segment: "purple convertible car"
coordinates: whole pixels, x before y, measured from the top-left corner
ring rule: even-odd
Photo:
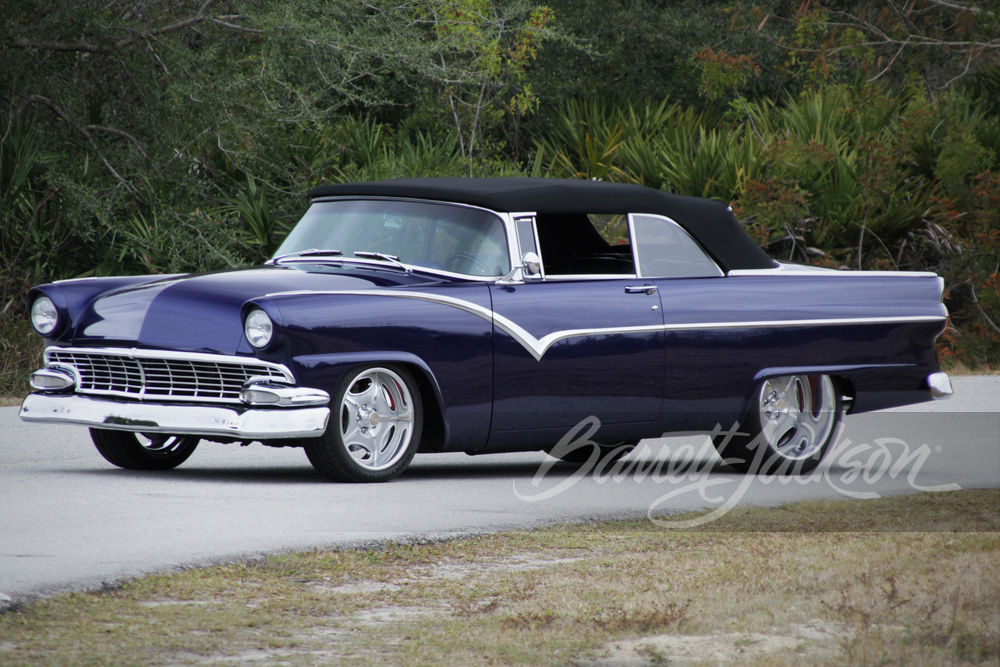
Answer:
[[[813,469],[827,450],[844,415],[946,397],[952,392],[948,376],[939,371],[934,344],[946,321],[941,279],[932,273],[833,271],[775,262],[748,236],[725,204],[630,185],[534,178],[399,180],[326,186],[310,191],[311,207],[265,266],[201,275],[139,276],[71,280],[35,287],[29,294],[32,325],[45,340],[45,367],[32,374],[33,392],[19,411],[23,420],[85,425],[102,457],[122,469],[165,470],[181,464],[202,440],[302,447],[313,466],[331,481],[387,481],[403,473],[416,453],[549,450],[580,421],[596,416],[601,426],[583,452],[623,453],[640,439],[672,432],[732,432],[715,440],[729,466],[747,473],[796,473]],[[567,460],[582,458],[579,450],[554,452]]]

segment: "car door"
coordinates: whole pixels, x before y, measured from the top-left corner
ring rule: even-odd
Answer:
[[[604,424],[655,422],[660,418],[665,376],[662,311],[655,284],[627,274],[545,274],[545,247],[536,245],[533,219],[523,217],[515,223],[521,251],[542,250],[540,273],[513,284],[491,284],[494,318],[494,408],[491,432],[555,428],[568,429],[593,415]]]
[[[739,312],[770,301],[774,296],[770,294],[735,292],[731,282],[695,240],[677,222],[663,216],[639,214],[630,216],[631,229],[634,240],[638,276],[657,286],[662,308],[666,362],[666,382],[663,405],[665,426],[671,430],[701,430],[719,425],[727,428],[741,417],[749,378],[745,377],[748,368],[747,359],[759,353],[760,340],[767,332],[715,327],[739,317]]]

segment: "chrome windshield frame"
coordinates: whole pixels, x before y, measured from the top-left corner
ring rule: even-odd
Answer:
[[[298,257],[290,256],[275,265],[302,264],[346,264],[385,269],[429,274],[454,279],[469,280],[479,282],[495,282],[503,278],[503,275],[489,276],[460,273],[402,262],[390,263],[383,260],[344,255],[325,257]],[[311,203],[350,201],[383,201],[406,202],[463,208],[485,212],[497,218],[501,222],[505,238],[510,267],[516,266],[516,241],[513,237],[513,222],[510,214],[483,207],[456,202],[407,197],[367,196],[336,196],[334,197],[316,197]],[[275,258],[271,258],[265,264],[271,264]]]

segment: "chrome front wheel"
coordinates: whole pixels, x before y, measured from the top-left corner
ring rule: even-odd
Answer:
[[[310,461],[318,471],[334,481],[370,482],[386,481],[399,475],[409,464],[419,443],[422,424],[422,410],[419,391],[411,375],[405,369],[375,366],[355,370],[344,377],[333,398],[330,423],[323,437],[307,441],[305,449]]]

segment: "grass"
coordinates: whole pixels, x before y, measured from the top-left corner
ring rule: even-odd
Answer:
[[[949,360],[941,363],[941,370],[952,376],[991,375],[1000,374],[1000,365],[995,362],[990,364],[981,363],[979,364],[967,363],[960,361]]]
[[[31,390],[28,381],[28,375],[42,365],[42,341],[33,331],[26,321],[10,317],[5,313],[0,313],[0,407],[19,404]]]
[[[814,501],[772,509],[741,509],[695,531],[670,531],[642,521],[573,525],[423,544],[388,544],[374,549],[306,552],[142,578],[105,591],[62,595],[0,614],[0,662],[5,665],[316,664],[569,664],[619,654],[654,665],[673,660],[682,648],[699,664],[714,664],[722,654],[747,664],[940,665],[1000,663],[1000,490],[898,496],[874,501]]]

